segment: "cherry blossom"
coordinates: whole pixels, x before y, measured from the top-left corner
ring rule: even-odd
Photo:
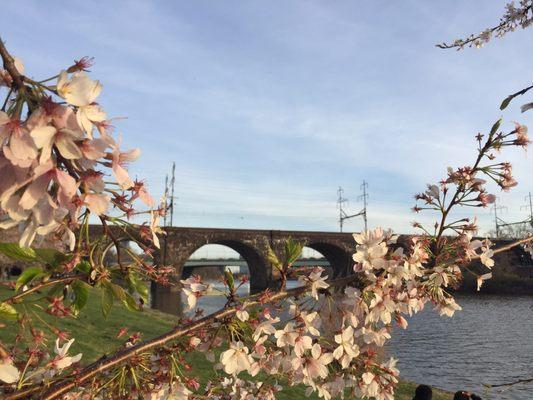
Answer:
[[[68,351],[75,339],[72,339],[68,341],[62,346],[59,345],[61,339],[57,338],[55,344],[55,348],[54,350],[57,356],[53,361],[52,359],[52,365],[56,368],[60,370],[64,369],[77,362],[79,362],[82,357],[82,353],[80,353],[75,356],[68,356]]]
[[[230,348],[221,354],[220,361],[223,366],[225,372],[229,374],[237,374],[242,371],[248,370],[249,371],[253,362],[252,357],[248,354],[249,350],[242,342],[238,341],[238,342],[230,342]]]
[[[0,360],[0,380],[8,384],[14,383],[18,381],[20,377],[20,372],[13,364],[10,358],[6,357],[6,358]]]

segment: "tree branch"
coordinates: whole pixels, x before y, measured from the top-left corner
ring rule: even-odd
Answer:
[[[168,332],[150,340],[141,343],[135,346],[123,349],[108,357],[100,359],[86,367],[78,373],[73,375],[68,378],[51,386],[42,396],[42,400],[53,400],[67,393],[71,390],[93,378],[99,374],[125,362],[139,354],[162,346],[169,342],[180,338],[190,333],[208,326],[215,322],[219,321],[236,313],[240,309],[237,307],[227,307],[201,319],[173,329]],[[278,292],[269,297],[269,302],[281,300],[288,297],[301,295],[311,290],[308,286],[304,286]],[[358,280],[360,276],[356,274],[328,281],[330,287],[345,286]],[[17,400],[25,398],[30,394],[44,389],[41,385],[7,396],[4,400]],[[500,253],[533,240],[532,236],[494,250],[494,253]],[[252,296],[252,300],[248,301],[249,306],[262,304],[259,299],[264,293]],[[471,259],[474,260],[480,258],[478,256]]]
[[[0,55],[3,61],[4,69],[8,72],[12,79],[14,88],[18,90],[24,90],[23,77],[17,69],[16,69],[14,60],[10,53],[7,50],[0,36]]]
[[[215,322],[231,316],[237,312],[239,308],[235,307],[229,307],[214,313],[199,320],[174,329],[162,335],[129,348],[122,349],[110,357],[102,358],[91,364],[78,373],[73,375],[66,380],[57,383],[51,386],[48,391],[43,394],[41,400],[50,400],[55,399],[63,395],[99,374],[130,359],[136,355],[162,346],[170,341],[178,339],[192,332],[210,325]],[[269,301],[277,301],[288,297],[302,295],[310,290],[307,286],[303,286],[279,292],[270,296]],[[39,386],[6,396],[3,400],[16,400],[26,398],[30,394],[44,389],[40,384]],[[329,281],[330,286],[344,286],[359,279],[358,275],[353,275]],[[249,306],[261,304],[258,298],[265,294],[259,294],[254,296],[255,301],[248,301]]]

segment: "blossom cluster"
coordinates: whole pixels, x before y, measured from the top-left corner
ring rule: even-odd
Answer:
[[[465,272],[474,273],[479,287],[492,276],[494,251],[489,240],[475,238],[476,222],[465,218],[449,222],[450,211],[457,206],[485,207],[496,200],[486,187],[486,180],[494,181],[505,191],[516,185],[509,163],[494,163],[495,153],[506,146],[528,146],[527,127],[518,124],[508,133],[501,132],[499,120],[486,135],[478,134],[478,157],[472,165],[448,170],[446,178],[416,196],[415,212],[429,208],[442,216],[432,232],[415,222],[425,233],[415,237],[398,237],[380,228],[354,235],[353,274],[332,280],[319,268],[299,272],[291,267],[302,249],[293,242],[286,242],[285,256],[279,258],[271,248],[269,259],[282,277],[278,285],[257,295],[239,297],[233,274],[226,272],[223,280],[227,287],[225,308],[207,317],[196,307],[198,298],[209,294],[213,287],[196,275],[180,281],[189,309],[196,310],[193,317],[183,318],[172,331],[142,343],[137,332],[119,347],[121,362],[111,356],[101,358],[92,367],[99,375],[74,369],[82,356],[67,354],[74,340],[51,324],[46,326],[57,338],[53,352],[48,349],[45,333],[31,324],[31,314],[18,311],[14,304],[32,291],[50,286],[45,300],[50,303],[46,312],[57,317],[67,317],[80,310],[88,299],[92,285],[102,292],[102,312],[107,315],[115,299],[131,310],[139,310],[138,300],[147,301],[147,290],[141,278],[168,283],[169,267],[151,265],[138,257],[127,263],[121,262],[120,248],[108,223],[131,227],[127,219],[138,213],[132,203],[139,198],[150,210],[150,223],[138,227],[139,243],[148,256],[159,243],[161,209],[153,209],[154,203],[142,182],[132,180],[125,167],[139,156],[139,150],[120,151],[120,138],[113,137],[111,121],[97,101],[103,86],[86,74],[91,60],[84,58],[49,80],[37,82],[23,76],[23,65],[17,58],[12,61],[16,71],[0,71],[0,83],[9,89],[0,117],[0,228],[21,227],[20,247],[8,246],[9,254],[46,264],[42,267],[28,268],[13,286],[18,294],[0,303],[0,312],[16,319],[21,331],[17,338],[32,338],[25,343],[22,339],[9,348],[0,343],[0,392],[18,398],[17,389],[38,395],[48,389],[49,398],[86,399],[139,398],[149,400],[207,398],[222,400],[272,400],[285,385],[302,385],[323,399],[356,397],[392,400],[399,375],[395,358],[386,359],[383,348],[395,330],[408,328],[408,318],[431,304],[441,315],[450,317],[460,309],[449,289],[459,286]],[[117,265],[105,266],[103,261],[108,244],[91,241],[87,234],[90,214],[98,216],[117,251]],[[194,352],[205,355],[218,374],[203,386],[187,356]],[[43,236],[54,236],[68,243],[70,252],[38,252],[27,247]],[[286,290],[287,278],[294,270],[301,286]],[[470,271],[468,263],[479,259],[486,273]],[[120,216],[108,216],[110,207]],[[115,177],[110,184],[106,175]],[[117,337],[127,332],[123,327]],[[52,79],[57,85],[47,86]]]
[[[161,266],[157,269],[143,259],[128,253],[127,266],[121,259],[121,247],[108,224],[120,229],[139,244],[148,257],[158,245],[158,219],[165,207],[157,208],[144,183],[131,178],[126,167],[141,155],[138,149],[122,151],[120,136],[114,135],[112,121],[98,102],[103,86],[99,81],[91,79],[87,72],[93,60],[83,58],[50,79],[35,81],[23,75],[25,71],[21,59],[11,58],[0,41],[4,70],[0,69],[0,91],[5,91],[6,97],[0,112],[0,230],[18,227],[20,234],[19,244],[2,244],[1,252],[16,259],[41,264],[28,266],[12,286],[18,293],[0,303],[0,316],[10,318],[9,330],[15,333],[17,324],[19,329],[16,342],[9,348],[0,342],[0,381],[6,384],[9,392],[15,383],[19,388],[45,381],[51,381],[72,372],[72,367],[81,359],[81,354],[72,357],[67,354],[74,338],[59,346],[70,336],[49,323],[42,330],[33,323],[33,309],[40,308],[59,319],[76,315],[87,302],[91,285],[103,290],[102,310],[105,315],[116,298],[130,309],[140,309],[147,298],[147,290],[142,280],[151,279],[166,283],[170,269]],[[32,301],[27,308],[16,307],[15,297],[25,301],[25,294],[42,287],[47,289],[44,301],[49,303],[47,308]],[[129,219],[146,211],[138,211],[137,199],[150,211],[152,221],[139,227],[137,236],[131,236]],[[105,240],[94,240],[88,235],[91,215],[102,220]],[[109,264],[104,259],[110,243],[117,249],[117,264]],[[37,249],[43,237],[56,244],[54,249]],[[48,349],[49,333],[58,337],[55,349]]]
[[[428,266],[430,258],[425,240],[414,238],[401,245],[390,231],[376,230],[354,235],[356,246],[354,272],[364,279],[365,287],[348,286],[340,291],[329,284],[320,267],[299,278],[308,292],[306,296],[271,305],[274,310],[251,306],[248,308],[249,318],[243,319],[249,323],[249,328],[244,327],[242,318],[236,316],[221,323],[216,338],[207,332],[197,337],[198,349],[207,350],[207,359],[213,361],[216,347],[222,347],[221,333],[225,331],[228,338],[228,348],[221,352],[216,367],[230,375],[217,382],[211,381],[205,389],[206,393],[220,399],[270,399],[279,388],[278,379],[287,379],[291,385],[304,384],[308,389],[308,393],[317,392],[319,397],[327,399],[346,395],[380,399],[393,399],[399,372],[396,368],[396,360],[380,361],[381,350],[393,332],[395,326],[407,328],[407,318],[423,309],[428,302],[432,303],[441,315],[453,316],[454,312],[461,309],[446,289],[459,283],[461,272],[457,263]],[[463,236],[463,258],[470,259],[481,257],[485,265],[492,265],[490,242],[474,239],[470,236]],[[272,376],[271,385],[257,380],[246,382],[243,373],[255,378],[259,372]],[[183,281],[188,292],[193,285],[201,285],[198,277],[193,280]],[[225,391],[231,383],[231,396]],[[195,291],[195,300],[201,292]]]
[[[27,110],[19,97],[7,113],[0,110],[0,173],[4,178],[0,183],[0,208],[8,215],[1,223],[0,228],[20,227],[22,231],[20,245],[28,248],[38,236],[54,235],[67,239],[70,249],[74,249],[75,239],[73,231],[77,230],[80,217],[85,208],[95,215],[105,215],[111,204],[126,213],[132,212],[131,199],[139,198],[148,206],[153,206],[154,202],[141,182],[133,182],[124,166],[139,156],[140,150],[120,151],[120,142],[111,135],[111,123],[102,107],[96,101],[102,90],[101,82],[90,79],[86,72],[75,67],[72,73],[62,70],[57,79],[57,84],[53,90],[57,97],[41,96],[36,104],[26,104]],[[114,189],[104,183],[105,169],[109,167],[116,180]],[[130,193],[129,199],[124,194],[124,190]],[[26,110],[27,118],[21,117]]]

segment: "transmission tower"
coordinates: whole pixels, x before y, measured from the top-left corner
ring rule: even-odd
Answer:
[[[363,194],[357,197],[358,200],[363,200],[363,206],[364,204],[363,210],[359,213],[363,216],[364,222],[365,231],[369,230],[368,229],[367,220],[367,203],[368,195],[366,191],[367,187],[368,189],[368,184],[364,179],[363,182],[360,187],[360,188],[363,192]]]
[[[173,226],[174,204],[174,200],[175,200],[174,194],[175,190],[175,162],[173,162],[172,167],[170,184],[171,188],[170,207],[170,226]]]
[[[524,198],[527,204],[523,206],[521,206],[521,210],[523,209],[528,210],[529,208],[529,221],[532,227],[533,227],[533,196],[531,192],[529,192],[529,194]]]
[[[494,217],[496,233],[496,237],[500,237],[500,227],[504,225],[507,225],[506,222],[501,219],[498,215],[498,211],[505,210],[507,210],[507,207],[499,205],[498,206],[495,200],[493,207],[492,208],[494,212]]]
[[[175,198],[174,194],[175,190],[175,162],[173,162],[171,172],[170,179],[168,173],[165,178],[165,191],[164,195],[165,201],[165,213],[163,222],[164,226],[168,226],[168,223],[170,223],[170,226],[173,226],[174,202]],[[170,216],[168,215],[170,210]]]
[[[165,179],[165,193],[164,191],[165,206],[163,222],[163,226],[167,226],[167,218],[168,212],[167,214],[168,208],[168,184],[168,174],[166,174]]]
[[[357,213],[349,215],[344,211],[344,205],[348,200],[342,196],[344,192],[343,188],[339,186],[337,193],[338,196],[337,203],[339,210],[339,224],[340,232],[343,232],[343,228],[344,220],[352,218],[359,216],[363,216],[366,231],[367,227],[367,215],[366,211],[367,207],[367,201],[368,195],[366,191],[368,184],[364,181],[360,188],[363,190],[363,194],[357,198],[359,199],[363,199],[364,205],[363,210]]]

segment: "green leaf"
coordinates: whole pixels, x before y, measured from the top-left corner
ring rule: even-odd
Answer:
[[[273,249],[270,247],[269,246],[267,256],[268,260],[272,265],[274,267],[280,271],[282,270],[282,264],[279,260]]]
[[[491,129],[490,135],[494,135],[496,133],[500,126],[503,120],[504,119],[499,119],[493,126]]]
[[[74,293],[75,297],[74,301],[72,303],[73,308],[77,314],[85,306],[88,300],[90,285],[82,281],[77,280],[72,283],[72,289]]]
[[[106,285],[104,285],[102,289],[102,295],[101,304],[103,316],[107,318],[112,308],[114,301],[114,295],[113,291],[110,286]]]
[[[88,274],[90,273],[92,268],[89,262],[85,260],[82,260],[81,262],[76,265],[76,269],[77,269],[81,272]]]
[[[56,266],[68,259],[69,257],[55,249],[47,248],[39,248],[37,249],[22,247],[15,243],[0,243],[0,252],[10,258],[18,261],[33,262],[39,262],[51,265],[52,266]]]
[[[71,257],[55,249],[49,248],[35,248],[34,251],[37,257],[40,261],[49,265],[55,267],[68,260]]]
[[[513,95],[511,95],[504,99],[500,106],[500,110],[504,110],[510,103],[514,98],[515,96]]]
[[[17,280],[15,288],[17,292],[20,288],[29,283],[33,280],[44,271],[39,267],[27,267],[21,274]]]
[[[301,254],[303,249],[303,245],[290,237],[285,241],[285,252],[284,256],[285,260],[284,259],[285,268],[289,268],[297,261]]]
[[[132,274],[129,275],[130,287],[133,291],[138,293],[142,300],[146,303],[148,302],[149,293],[149,289],[148,288],[140,278],[136,275],[132,273]]]
[[[5,302],[1,302],[0,305],[0,318],[4,319],[15,320],[17,319],[18,314],[16,309],[11,305]]]
[[[10,258],[14,260],[30,262],[34,262],[39,261],[35,252],[32,248],[25,248],[20,246],[16,243],[0,243],[0,252]]]
[[[128,293],[125,293],[125,297],[122,301],[125,307],[130,311],[140,311],[140,309],[139,305],[136,301],[133,296]]]
[[[54,285],[53,285],[49,291],[48,290],[47,296],[51,297],[55,297],[57,295],[62,292],[65,286],[65,283],[58,283]]]

